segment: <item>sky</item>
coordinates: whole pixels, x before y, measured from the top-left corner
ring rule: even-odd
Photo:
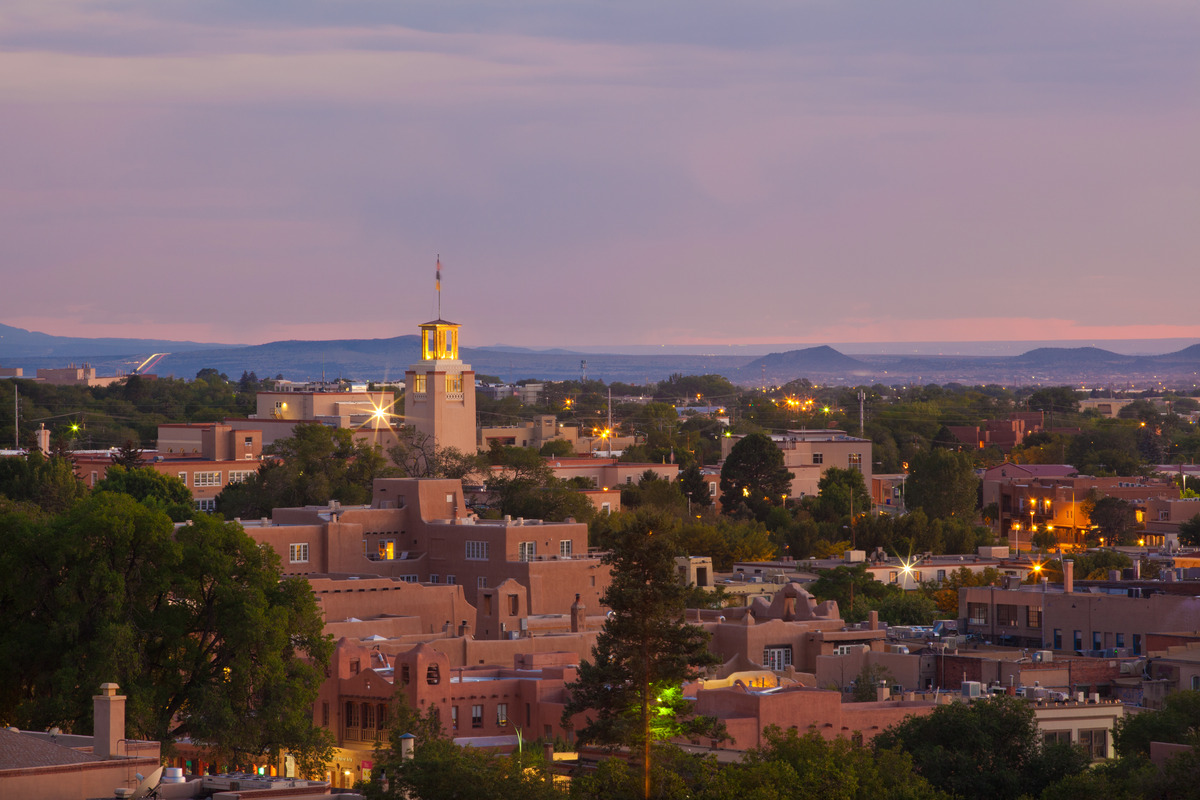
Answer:
[[[1196,298],[1200,229],[1200,7],[1194,0],[903,0],[655,0],[485,0],[0,0],[0,322],[56,335],[146,337],[230,343],[399,336],[438,315],[433,272],[441,254],[443,317],[461,323],[463,345],[569,346],[1200,338]]]

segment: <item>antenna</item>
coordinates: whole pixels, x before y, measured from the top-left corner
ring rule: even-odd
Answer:
[[[441,312],[441,298],[440,275],[441,271],[440,254],[437,255],[435,278],[436,280],[437,304],[438,309],[437,318],[439,321],[442,317]]]

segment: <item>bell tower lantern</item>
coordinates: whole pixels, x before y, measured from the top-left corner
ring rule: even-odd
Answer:
[[[459,324],[439,319],[420,325],[421,361],[410,366],[406,372],[405,420],[419,432],[431,437],[438,448],[453,447],[466,454],[477,452],[477,439],[474,370],[459,359]]]

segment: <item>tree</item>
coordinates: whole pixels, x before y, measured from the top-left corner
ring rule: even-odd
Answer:
[[[25,457],[0,458],[0,494],[13,500],[31,502],[50,512],[61,512],[86,495],[88,490],[75,474],[73,465],[69,458],[59,455],[44,457],[40,451],[34,450]]]
[[[1050,413],[1074,413],[1078,412],[1080,405],[1078,397],[1070,387],[1050,387],[1037,390],[1029,397],[1029,409]]]
[[[127,726],[132,736],[170,743],[184,736],[211,742],[221,753],[233,756],[290,750],[310,763],[327,760],[332,745],[327,733],[313,726],[311,711],[333,648],[309,585],[302,579],[282,580],[278,555],[249,538],[239,525],[203,515],[177,532],[168,517],[119,492],[101,491],[75,505],[68,513],[48,520],[1,521],[6,540],[0,550],[0,694],[0,717],[37,730],[54,725],[76,732],[89,730],[96,682],[115,681],[127,697]]]
[[[680,472],[678,478],[678,483],[683,494],[692,505],[701,508],[706,508],[712,505],[712,498],[709,488],[708,483],[697,464],[692,463]]]
[[[818,506],[821,518],[832,521],[837,521],[847,517],[866,514],[871,508],[871,497],[860,471],[852,468],[844,469],[830,466],[821,477],[818,483]]]
[[[554,521],[561,521],[571,518],[584,522],[593,518],[595,509],[590,500],[568,481],[556,478],[547,461],[531,448],[503,447],[489,453],[488,457],[495,460],[504,469],[492,473],[487,482],[491,505],[504,515]]]
[[[387,475],[386,461],[376,448],[354,439],[352,430],[332,428],[319,423],[303,423],[295,426],[291,437],[275,441],[264,451],[279,460],[263,464],[255,475],[244,481],[228,485],[216,498],[216,510],[227,517],[250,518],[268,516],[274,508],[325,505],[332,499],[348,505],[370,502],[374,478]]]
[[[891,671],[881,664],[864,664],[854,681],[854,689],[851,694],[853,702],[873,702],[878,700],[877,688],[886,685],[895,685],[896,681]]]
[[[689,701],[682,697],[682,682],[698,677],[701,668],[717,663],[717,658],[707,650],[709,636],[701,627],[683,622],[687,590],[677,579],[675,561],[676,546],[670,536],[657,534],[643,517],[620,533],[602,562],[612,567],[612,582],[601,600],[611,611],[593,649],[592,660],[581,663],[578,680],[568,686],[569,699],[563,714],[565,724],[576,714],[586,714],[586,723],[579,733],[580,741],[614,747],[620,745],[640,748],[645,797],[650,798],[651,745],[654,740],[689,735],[716,735],[715,720],[688,716]]]
[[[194,516],[193,495],[183,481],[177,477],[163,474],[150,467],[139,467],[127,468],[115,463],[107,469],[104,479],[100,480],[92,489],[96,492],[108,491],[127,494],[148,507],[164,511],[174,522],[182,522]]]
[[[1090,496],[1083,502],[1083,510],[1099,535],[1110,545],[1131,544],[1138,526],[1136,511],[1131,503],[1124,499],[1108,496],[1097,497]]]
[[[1200,513],[1179,524],[1179,539],[1181,544],[1192,547],[1200,546]]]
[[[481,471],[481,462],[475,453],[466,454],[454,447],[438,447],[433,437],[410,426],[402,426],[397,432],[398,443],[388,450],[388,455],[404,476],[415,478],[435,478],[464,479]]]
[[[539,450],[539,455],[546,457],[571,457],[575,455],[574,448],[570,441],[563,439],[553,439],[544,443]]]
[[[784,467],[783,453],[766,434],[753,433],[744,437],[733,446],[722,468],[720,482],[722,512],[732,516],[745,515],[763,521],[769,509],[784,504],[794,475]]]
[[[979,481],[974,472],[973,464],[969,455],[941,449],[935,449],[914,456],[905,485],[906,506],[910,510],[922,509],[930,519],[955,517],[970,519],[974,517],[978,506],[978,493]]]
[[[935,787],[958,797],[979,798],[983,800],[1014,800],[1022,795],[1038,796],[1044,788],[1066,776],[1080,773],[1087,767],[1089,759],[1080,749],[1065,745],[1042,746],[1033,710],[1024,700],[1002,696],[966,703],[952,703],[937,707],[930,715],[909,717],[879,734],[873,742],[877,752],[895,747],[911,755],[917,771]]]
[[[126,440],[124,444],[120,447],[110,456],[111,460],[114,465],[119,465],[127,469],[131,469],[141,467],[145,461],[142,450],[131,440]]]
[[[1200,691],[1182,690],[1167,695],[1160,709],[1127,716],[1117,721],[1113,736],[1114,747],[1119,757],[1128,757],[1138,755],[1149,758],[1151,741],[1184,744],[1200,744]]]
[[[833,600],[837,602],[843,620],[850,622],[857,622],[866,619],[869,611],[890,594],[902,591],[896,587],[878,581],[866,570],[866,565],[861,563],[854,566],[840,566],[822,571],[817,579],[808,585],[808,591],[820,601]]]

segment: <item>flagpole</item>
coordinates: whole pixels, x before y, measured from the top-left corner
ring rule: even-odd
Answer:
[[[441,305],[440,282],[440,255],[438,253],[436,265],[436,281],[437,301],[438,311],[437,318],[441,320]]]

